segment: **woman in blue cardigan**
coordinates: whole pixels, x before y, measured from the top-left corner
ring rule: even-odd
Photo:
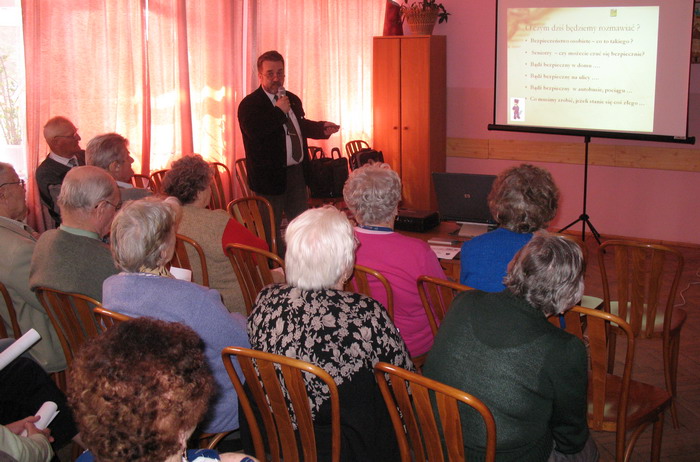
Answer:
[[[541,168],[526,164],[504,170],[497,178],[488,197],[488,203],[492,216],[499,225],[499,228],[465,242],[461,251],[461,267],[460,282],[470,287],[489,292],[498,292],[504,289],[503,281],[508,264],[516,253],[532,238],[532,233],[540,229],[544,229],[554,217],[557,211],[559,192],[549,172]]]

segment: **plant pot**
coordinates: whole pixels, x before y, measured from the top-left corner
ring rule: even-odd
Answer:
[[[408,25],[410,34],[413,35],[431,35],[438,18],[438,10],[411,10],[404,12],[404,19]]]

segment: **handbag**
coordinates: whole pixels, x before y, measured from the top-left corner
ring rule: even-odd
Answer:
[[[309,173],[310,171],[309,183],[310,193],[312,198],[333,198],[342,197],[344,185],[349,175],[348,166],[348,159],[342,156],[339,148],[333,148],[330,157],[326,156],[322,148],[318,147],[309,147],[311,156]],[[337,158],[333,156],[337,154]]]
[[[379,151],[369,148],[364,148],[352,154],[350,158],[350,166],[352,170],[354,170],[369,162],[384,162],[383,153]]]

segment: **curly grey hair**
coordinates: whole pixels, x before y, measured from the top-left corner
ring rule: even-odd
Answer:
[[[119,162],[122,160],[121,155],[125,150],[128,150],[128,140],[122,136],[116,133],[107,133],[95,137],[89,141],[86,147],[86,159],[87,165],[93,165],[108,170],[110,165],[114,162]]]
[[[149,269],[154,269],[165,264],[168,259],[163,257],[164,253],[169,254],[172,249],[168,248],[173,245],[171,239],[176,232],[176,228],[179,216],[180,206],[171,199],[150,197],[139,200],[127,202],[114,219],[111,226],[111,250],[116,265],[122,270],[128,272],[138,272],[142,266]]]
[[[494,183],[488,197],[488,202],[491,213],[500,226],[519,233],[529,233],[546,227],[556,214],[559,196],[559,191],[548,171],[528,164],[523,164],[508,169],[499,174]]]
[[[583,293],[583,281],[585,266],[581,249],[578,244],[562,236],[548,233],[544,231],[538,231],[529,242],[515,256],[508,266],[508,273],[504,280],[505,286],[515,295],[523,298],[530,304],[541,311],[547,316],[560,314],[566,311],[579,302]]]
[[[350,175],[343,188],[343,195],[345,202],[359,224],[374,225],[392,221],[397,212],[398,204],[401,198],[401,181],[397,173],[386,163],[371,163],[354,170]]]

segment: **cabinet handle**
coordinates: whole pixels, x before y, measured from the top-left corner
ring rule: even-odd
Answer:
[[[400,127],[394,126],[393,125],[393,129],[396,130]]]
[[[408,130],[408,126],[404,126],[403,128],[404,130]]]

